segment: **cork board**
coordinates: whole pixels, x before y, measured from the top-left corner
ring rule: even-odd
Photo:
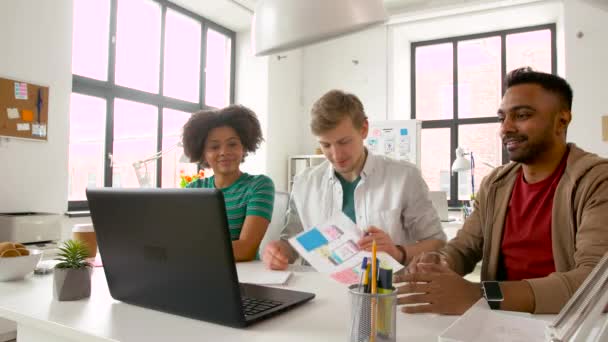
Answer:
[[[46,141],[48,133],[48,110],[49,88],[42,86],[16,80],[0,78],[0,136],[30,139]]]

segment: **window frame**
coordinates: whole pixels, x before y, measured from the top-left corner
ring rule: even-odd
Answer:
[[[557,74],[556,23],[545,24],[466,35],[415,42],[411,43],[410,48],[411,64],[410,62],[411,101],[410,105],[412,115],[412,119],[416,119],[416,48],[426,46],[448,43],[452,43],[452,60],[453,64],[452,69],[453,85],[452,89],[453,99],[453,119],[421,120],[421,129],[440,128],[450,128],[450,167],[456,158],[455,151],[458,146],[458,129],[460,125],[474,124],[495,123],[499,122],[496,116],[468,118],[458,118],[458,42],[499,36],[501,40],[501,95],[505,95],[504,82],[506,74],[506,58],[507,54],[506,47],[506,39],[507,35],[548,29],[551,33],[551,74]],[[462,201],[458,199],[458,173],[452,174],[450,171],[450,199],[447,204],[451,207],[457,207],[461,205]],[[502,155],[502,161],[504,165],[509,162],[508,156],[503,148]]]
[[[228,37],[231,41],[229,102],[234,104],[235,89],[236,33],[200,15],[165,0],[152,0],[160,5],[161,12],[159,84],[159,93],[152,93],[117,85],[115,83],[116,50],[117,10],[118,0],[110,0],[110,27],[108,39],[108,67],[107,81],[102,81],[74,74],[72,76],[72,93],[75,93],[102,98],[106,101],[106,119],[105,130],[103,187],[112,187],[112,167],[110,157],[113,153],[113,134],[114,100],[118,98],[152,105],[157,107],[158,113],[156,151],[162,151],[163,107],[191,113],[201,110],[214,108],[205,104],[205,93],[206,37],[207,29],[212,29]],[[165,27],[167,9],[173,10],[199,22],[201,27],[200,75],[199,80],[199,96],[198,103],[163,96],[164,68]],[[68,201],[68,211],[77,211],[88,210],[88,201]],[[162,179],[162,157],[156,161],[156,175],[155,186],[160,188]]]

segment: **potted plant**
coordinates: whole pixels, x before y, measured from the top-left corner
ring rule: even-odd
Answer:
[[[60,252],[56,260],[61,261],[55,266],[54,277],[54,292],[55,298],[59,301],[66,301],[77,300],[89,297],[91,289],[91,266],[86,260],[89,254],[86,244],[79,240],[68,240],[59,248]]]

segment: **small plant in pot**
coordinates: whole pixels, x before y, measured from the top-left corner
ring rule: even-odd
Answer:
[[[89,297],[91,289],[91,266],[86,260],[89,254],[86,244],[79,240],[68,240],[59,248],[60,252],[56,260],[61,261],[55,266],[54,277],[54,292],[55,298],[59,301],[66,301],[77,300]]]

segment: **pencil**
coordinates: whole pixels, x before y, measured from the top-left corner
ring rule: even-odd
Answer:
[[[372,245],[372,250],[371,281],[371,295],[372,293],[371,301],[371,321],[370,338],[370,342],[375,342],[376,328],[376,299],[375,295],[377,294],[377,278],[376,280],[377,272],[377,247],[376,242],[377,241],[373,240]]]

